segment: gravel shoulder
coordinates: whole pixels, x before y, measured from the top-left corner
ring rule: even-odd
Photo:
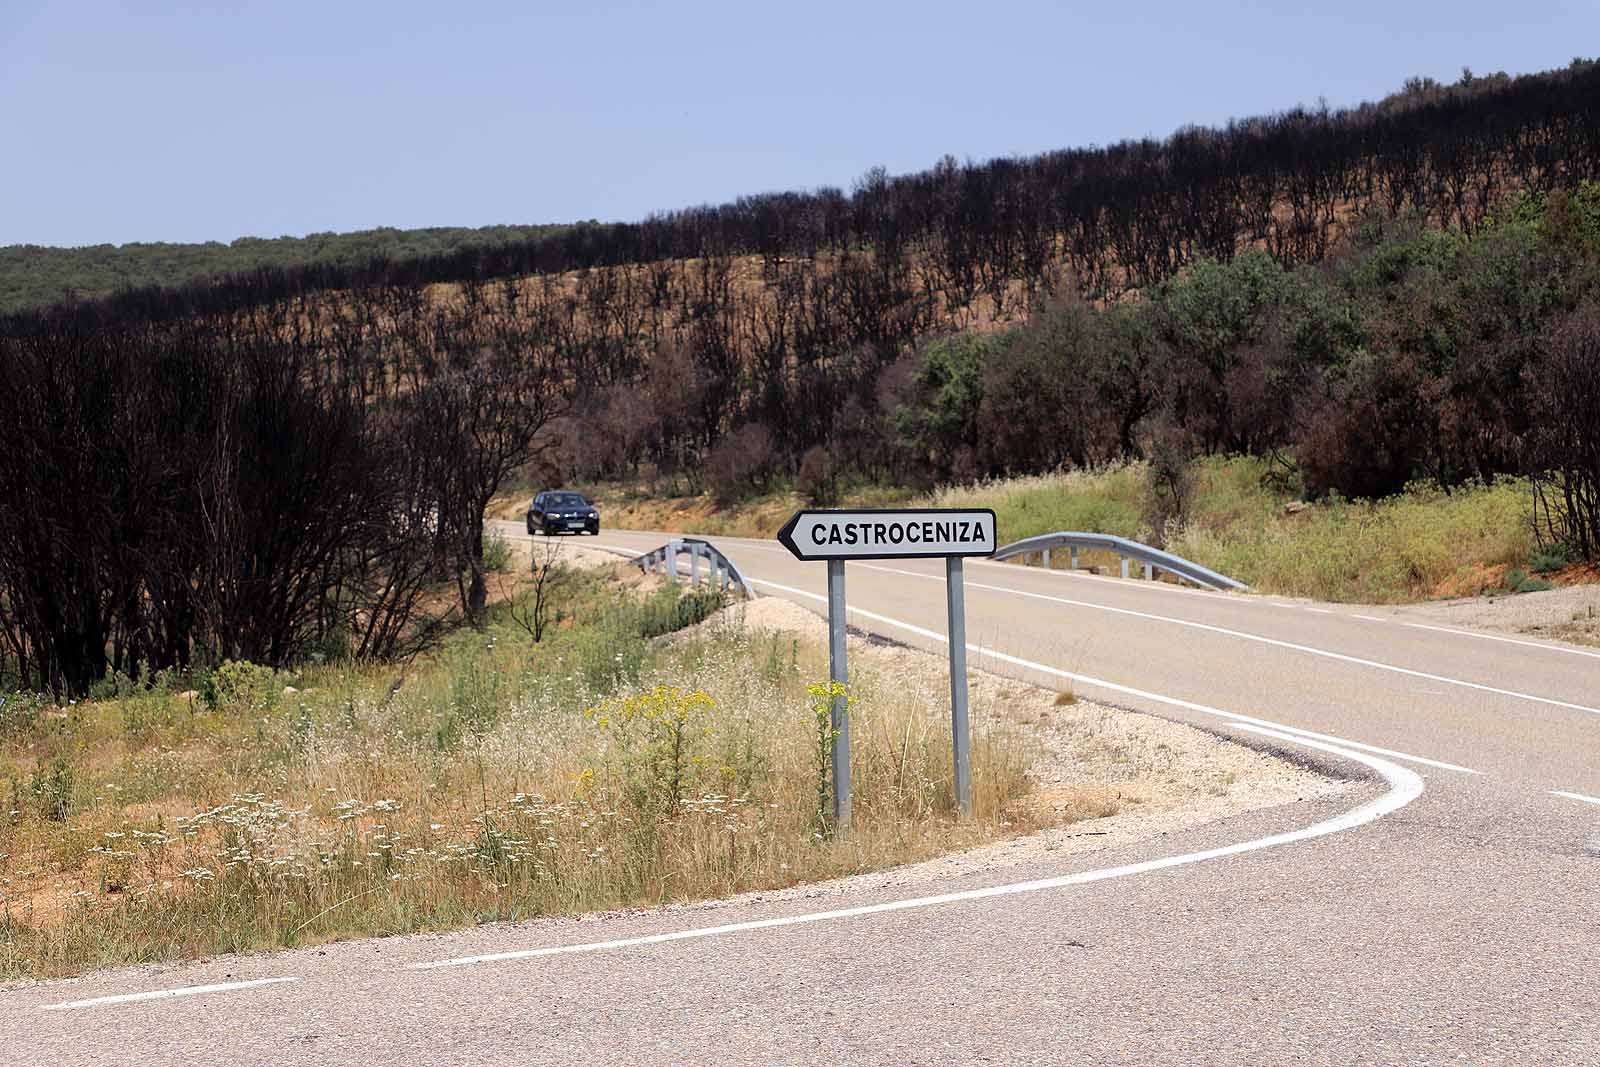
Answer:
[[[1494,597],[1473,597],[1408,606],[1396,612],[1406,617],[1437,624],[1489,630],[1540,637],[1577,644],[1600,646],[1600,584],[1583,584],[1562,587],[1544,591]]]

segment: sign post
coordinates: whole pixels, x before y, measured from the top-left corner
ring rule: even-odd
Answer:
[[[946,561],[947,595],[947,629],[950,664],[951,705],[955,794],[963,816],[971,816],[972,802],[970,754],[971,748],[968,714],[968,691],[966,669],[966,656],[963,558],[949,556]]]
[[[952,733],[956,800],[964,816],[971,816],[972,804],[964,603],[963,558],[991,556],[997,548],[995,515],[991,509],[864,509],[860,510],[799,510],[778,533],[778,540],[800,561],[828,561],[830,679],[841,688],[848,684],[844,566],[846,560],[940,558],[946,560],[948,645],[950,660]],[[851,808],[847,700],[838,694],[832,704],[834,820],[838,830],[848,829]]]
[[[848,676],[846,647],[845,566],[843,560],[831,559],[827,562],[828,580],[830,680],[833,684],[831,702],[833,812],[835,826],[842,831],[848,829],[851,819],[851,779],[849,753],[849,731],[847,690]]]

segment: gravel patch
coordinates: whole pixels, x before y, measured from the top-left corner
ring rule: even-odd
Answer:
[[[1463,598],[1407,607],[1396,612],[1400,616],[1442,625],[1484,629],[1535,636],[1581,644],[1600,645],[1600,584],[1566,586],[1545,591],[1504,596]]]

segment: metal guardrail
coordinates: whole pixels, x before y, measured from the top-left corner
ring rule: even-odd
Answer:
[[[1028,538],[1000,547],[992,558],[996,561],[1037,553],[1044,565],[1048,565],[1049,555],[1054,549],[1065,547],[1070,549],[1070,568],[1078,569],[1078,553],[1080,549],[1094,549],[1116,552],[1121,558],[1121,576],[1128,579],[1130,558],[1143,563],[1144,577],[1151,580],[1157,571],[1163,571],[1194,584],[1215,589],[1248,591],[1249,587],[1243,583],[1188,560],[1141,543],[1110,534],[1063,531]]]
[[[646,573],[661,573],[675,580],[679,574],[679,555],[687,554],[689,558],[688,575],[692,586],[700,585],[700,562],[703,558],[707,563],[706,581],[714,588],[724,591],[735,585],[747,599],[754,599],[757,595],[754,589],[728,558],[710,542],[699,538],[676,538],[662,546],[635,558],[632,562]]]

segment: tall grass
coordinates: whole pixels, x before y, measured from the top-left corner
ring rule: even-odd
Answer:
[[[1382,603],[1476,594],[1497,585],[1504,569],[1525,562],[1536,549],[1527,516],[1529,494],[1525,482],[1507,479],[1490,486],[1468,486],[1448,494],[1431,487],[1413,487],[1404,494],[1376,502],[1326,502],[1294,514],[1271,513],[1228,523],[1208,522],[1204,516],[1189,524],[1168,543],[1171,550],[1247,582],[1259,590],[1336,601]]]
[[[1143,525],[1144,467],[1136,464],[1120,464],[1099,470],[1063,472],[940,488],[931,495],[932,507],[993,507],[1002,541],[1012,541],[1042,533],[1066,530],[1113,534],[1130,538],[1148,534]]]
[[[1198,460],[1187,520],[1164,531],[1166,548],[1267,592],[1353,602],[1396,602],[1448,595],[1473,595],[1495,585],[1504,567],[1527,564],[1536,548],[1528,519],[1529,489],[1522,479],[1502,479],[1491,485],[1471,484],[1448,493],[1428,485],[1415,485],[1400,495],[1371,503],[1334,499],[1301,506],[1292,491],[1276,487],[1265,462],[1238,457]],[[1051,474],[941,490],[933,496],[937,506],[993,506],[1003,542],[1060,530],[1110,533],[1148,542],[1159,539],[1150,526],[1146,467],[1129,463],[1100,471]]]
[[[700,606],[664,606],[672,591],[641,602],[596,579],[584,578],[570,618],[538,644],[504,621],[456,638],[436,659],[409,671],[320,668],[263,687],[251,672],[230,699],[205,700],[160,689],[63,709],[9,713],[0,746],[0,977],[67,974],[101,966],[709,896],[796,883],[906,861],[993,835],[1004,822],[1033,817],[1019,805],[1032,752],[979,708],[974,758],[976,819],[962,822],[953,812],[948,721],[934,695],[864,672],[852,689],[854,826],[839,836],[817,818],[814,723],[807,683],[827,676],[824,651],[800,641],[718,627],[649,644],[643,632],[700,617]]]

